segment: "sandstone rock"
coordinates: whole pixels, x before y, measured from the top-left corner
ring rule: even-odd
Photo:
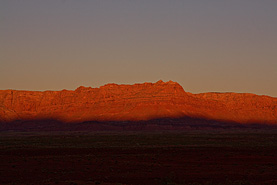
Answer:
[[[97,88],[85,87],[81,86],[74,91],[67,90],[57,91],[30,91],[0,90],[0,121],[7,122],[15,120],[54,119],[66,122],[79,122],[97,120],[101,121],[110,120],[146,120],[160,118],[177,118],[186,116],[228,121],[233,121],[241,123],[258,123],[277,124],[277,98],[266,96],[260,96],[252,94],[224,93],[210,93],[192,94],[184,91],[182,87],[177,83],[172,81],[164,82],[161,80],[155,83],[148,83],[129,85],[108,84]]]

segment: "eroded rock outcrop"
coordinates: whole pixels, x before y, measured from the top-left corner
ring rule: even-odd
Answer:
[[[255,122],[260,123],[277,124],[277,98],[266,96],[260,96],[252,94],[222,93],[212,93],[192,94],[184,91],[178,83],[170,81],[168,82],[159,81],[155,83],[148,83],[129,85],[108,84],[97,88],[85,87],[81,86],[74,91],[67,90],[57,91],[30,91],[0,90],[0,121],[5,122],[16,120],[53,119],[68,122],[79,122],[95,120],[103,121],[108,120],[145,120],[168,117],[175,118],[186,116],[227,121],[235,121],[241,123],[251,123]]]

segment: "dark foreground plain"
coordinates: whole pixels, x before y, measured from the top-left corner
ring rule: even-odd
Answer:
[[[106,132],[101,131],[87,132],[22,132],[6,131],[0,133],[0,184],[64,184],[68,185],[79,184],[189,184],[193,185],[204,184],[235,184],[240,185],[245,184],[277,184],[277,132],[272,130],[239,129],[237,130],[213,130],[167,131],[142,131],[138,132],[130,131],[124,132],[120,131]]]

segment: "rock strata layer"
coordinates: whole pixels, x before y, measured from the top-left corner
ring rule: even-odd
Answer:
[[[210,93],[192,94],[183,90],[182,86],[175,82],[170,81],[168,82],[159,81],[155,83],[148,83],[129,85],[108,84],[98,88],[84,87],[82,86],[73,91],[69,90],[55,91],[30,91],[8,90],[0,90],[0,122],[8,122],[16,120],[30,120],[53,119],[65,122],[102,121],[123,121],[128,120],[132,121],[147,120],[161,118],[180,118],[185,116],[226,121],[233,121],[244,124],[249,123],[256,123],[277,124],[277,98],[266,96],[260,96],[252,94],[240,93]]]

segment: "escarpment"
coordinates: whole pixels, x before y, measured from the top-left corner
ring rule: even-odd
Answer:
[[[65,122],[104,121],[124,121],[128,120],[133,121],[146,120],[162,118],[180,118],[185,116],[209,119],[225,121],[232,121],[244,124],[249,123],[256,123],[277,124],[277,98],[266,96],[260,96],[252,94],[234,93],[209,93],[193,94],[185,91],[178,83],[170,81],[168,82],[159,81],[155,83],[147,83],[128,85],[107,84],[98,88],[85,87],[81,86],[75,90],[49,91],[30,91],[8,90],[0,90],[0,122],[10,122],[16,120],[30,120],[53,119]]]

